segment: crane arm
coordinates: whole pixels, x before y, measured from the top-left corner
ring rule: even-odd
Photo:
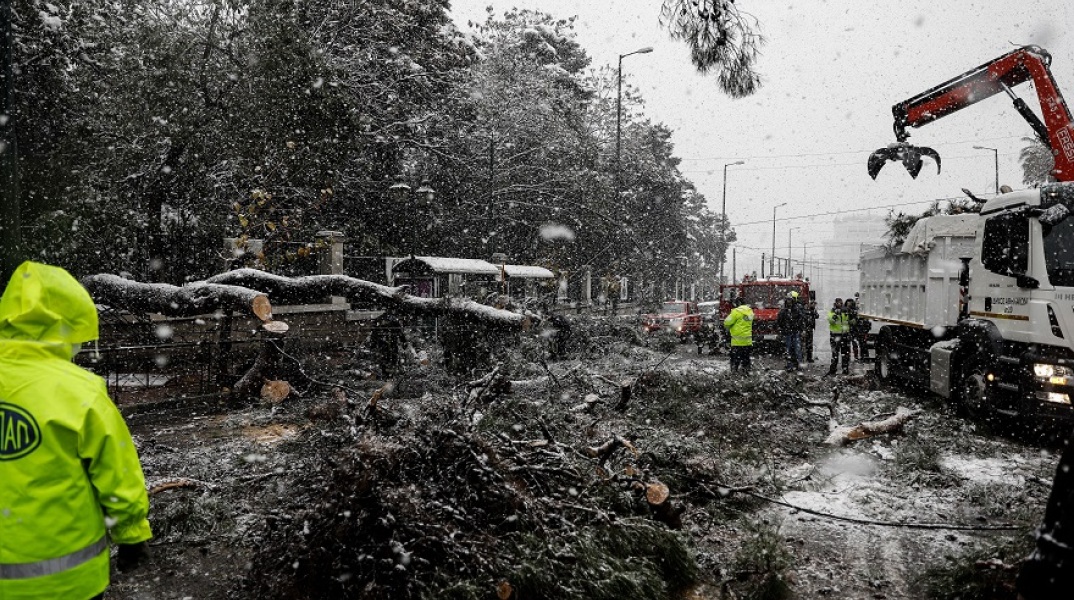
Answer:
[[[1041,141],[1049,145],[1055,156],[1055,176],[1059,181],[1074,180],[1074,120],[1050,71],[1051,56],[1044,49],[1034,46],[1026,46],[1013,51],[893,106],[894,131],[899,144],[877,151],[870,159],[870,173],[875,179],[875,174],[886,161],[902,158],[909,168],[915,155],[939,156],[930,148],[917,148],[906,143],[909,136],[908,127],[920,127],[1000,93],[1006,93],[1011,97],[1018,112],[1025,118]],[[1031,80],[1035,86],[1043,121],[1010,89]],[[919,157],[916,168],[920,169]]]

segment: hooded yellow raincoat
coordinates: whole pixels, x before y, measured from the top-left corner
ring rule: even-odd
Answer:
[[[83,600],[102,592],[109,583],[109,558],[106,528],[113,543],[133,544],[149,539],[148,498],[138,456],[126,424],[107,394],[105,381],[71,363],[78,344],[98,338],[97,310],[86,290],[65,270],[27,261],[17,269],[0,300],[0,600],[57,598]]]
[[[743,304],[731,310],[724,322],[724,326],[728,329],[731,339],[731,346],[752,346],[752,326],[754,318],[754,313],[749,305]]]

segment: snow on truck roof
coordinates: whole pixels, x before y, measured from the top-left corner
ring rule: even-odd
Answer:
[[[909,254],[927,254],[931,249],[936,238],[944,237],[971,238],[975,236],[980,215],[972,214],[946,215],[939,215],[925,218],[918,220],[906,237],[901,248],[901,252]]]

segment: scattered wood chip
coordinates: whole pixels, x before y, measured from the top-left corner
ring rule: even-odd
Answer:
[[[191,488],[208,487],[207,483],[196,480],[187,478],[173,478],[156,481],[152,483],[147,482],[147,493],[151,496],[170,489],[183,488]]]
[[[272,334],[281,336],[285,334],[289,331],[289,326],[286,322],[270,320],[262,323],[262,328],[267,332]]]

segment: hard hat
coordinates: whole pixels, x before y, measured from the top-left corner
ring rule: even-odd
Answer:
[[[794,299],[798,299],[799,295],[797,291],[792,291],[788,293],[788,297]]]

